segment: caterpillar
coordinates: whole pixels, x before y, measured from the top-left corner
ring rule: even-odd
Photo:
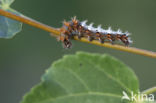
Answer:
[[[125,46],[129,46],[130,43],[132,43],[131,38],[130,40],[129,33],[127,32],[123,33],[120,29],[117,31],[113,31],[110,27],[106,30],[101,28],[101,25],[100,25],[96,28],[93,27],[93,23],[92,23],[89,25],[85,24],[87,23],[87,20],[81,22],[74,17],[74,18],[70,19],[72,20],[67,22],[65,20],[63,23],[62,29],[61,27],[60,30],[61,33],[59,37],[59,40],[62,41],[64,48],[71,48],[72,45],[71,40],[72,38],[73,40],[74,36],[77,36],[80,40],[83,37],[88,39],[90,41],[94,40],[98,40],[99,42],[104,43],[105,41],[109,41],[110,43],[114,44],[115,41],[119,41],[123,42]]]

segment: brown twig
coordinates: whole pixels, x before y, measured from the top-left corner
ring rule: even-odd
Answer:
[[[145,94],[151,94],[156,92],[156,86],[153,87],[143,91],[142,93]]]
[[[39,28],[48,32],[52,33],[54,35],[59,36],[60,34],[60,33],[59,29],[54,28],[49,26],[36,21],[24,16],[19,16],[9,12],[5,11],[1,9],[0,10],[0,15],[2,15],[9,18],[22,22],[26,24],[28,24],[37,28]],[[101,44],[100,42],[96,41],[95,40],[91,42],[86,39],[87,38],[82,38],[80,41],[76,36],[74,39],[79,41],[88,43],[97,45],[105,47],[114,49],[118,50],[132,53],[141,55],[151,57],[156,58],[156,52],[149,51],[145,50],[132,47],[127,47],[119,45],[113,45],[109,43],[107,43]]]

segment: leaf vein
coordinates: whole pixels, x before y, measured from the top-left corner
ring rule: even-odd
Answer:
[[[105,70],[100,69],[100,67],[96,65],[92,65],[95,67],[100,71],[102,71],[106,76],[112,80],[113,80],[119,84],[120,85],[122,85],[120,86],[128,92],[131,93],[131,90],[124,85],[121,81],[115,78],[110,74],[109,73],[104,71]],[[91,64],[95,64],[91,61],[90,62]]]
[[[85,87],[88,92],[91,91],[87,85],[83,80],[84,79],[81,79],[79,75],[78,75],[70,69],[68,69],[69,72],[77,78],[84,87]]]

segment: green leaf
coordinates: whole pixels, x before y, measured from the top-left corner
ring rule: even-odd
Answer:
[[[3,16],[0,16],[0,38],[11,38],[19,32],[21,31],[22,27],[22,23],[8,18]],[[23,15],[13,9],[11,8],[10,7],[11,3],[15,0],[0,0],[0,9],[2,9],[9,12],[13,13],[17,15]]]
[[[123,94],[123,90],[129,97],[132,90],[134,93],[138,93],[139,89],[138,82],[138,80],[133,71],[128,67],[124,64],[118,60],[108,55],[92,54],[81,52],[79,52],[75,55],[68,55],[63,57],[63,59],[57,61],[52,64],[52,65],[46,72],[43,76],[40,84],[31,89],[31,91],[27,94],[26,95],[22,101],[22,103],[119,103],[123,102],[122,98]]]
[[[144,101],[146,102],[142,102],[145,103],[156,103],[156,101]]]

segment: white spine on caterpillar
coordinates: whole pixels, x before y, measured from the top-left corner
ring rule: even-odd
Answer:
[[[113,32],[111,28],[112,27],[108,27],[108,29],[106,30],[108,34],[112,34]]]
[[[120,35],[125,34],[126,34],[126,36],[130,35],[130,33],[126,31],[124,34],[119,28],[117,31],[113,31],[110,26],[107,30],[106,28],[106,30],[101,28],[101,25],[100,25],[96,28],[93,27],[93,23],[92,23],[89,25],[85,24],[87,23],[87,20],[85,20],[81,22],[81,26],[82,26],[89,29],[90,31],[97,32],[101,32],[105,34],[109,34],[107,33],[114,34],[122,34]]]
[[[92,23],[88,26],[87,27],[90,31],[94,31],[94,29],[93,24],[95,23]]]
[[[126,34],[126,36],[132,35],[127,31],[123,34]]]
[[[103,29],[102,30],[101,25],[97,26],[97,28],[95,28],[93,27],[93,23],[92,23],[88,25],[86,24],[87,22],[87,20],[84,21],[83,22],[82,20],[81,25],[94,33],[99,32],[103,34],[109,34],[118,35],[116,34],[124,35],[125,34],[127,36],[131,35],[130,34],[127,30],[124,34],[119,28],[117,31],[113,31],[110,26],[109,28],[108,26],[108,29]],[[133,42],[129,36],[128,39],[129,43],[133,43]]]
[[[121,30],[119,28],[116,33],[119,34],[123,34]]]
[[[97,28],[97,29],[98,32],[102,32],[104,30],[100,27],[102,26],[100,24]]]
[[[81,26],[87,27],[86,26],[87,20],[85,20],[81,22]]]
[[[133,43],[134,42],[130,39],[132,38],[128,38],[129,43]]]

